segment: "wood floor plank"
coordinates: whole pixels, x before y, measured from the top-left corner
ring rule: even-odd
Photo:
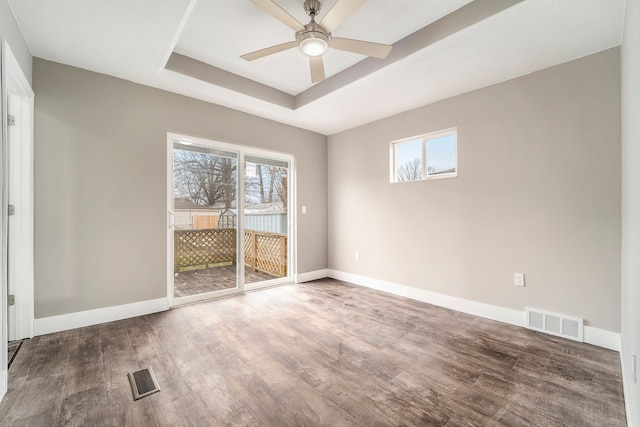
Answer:
[[[301,425],[326,426],[348,426],[353,424],[351,417],[332,402],[298,377],[290,373],[276,360],[268,353],[248,363],[250,367],[266,382],[270,390],[268,400],[274,402],[273,396],[277,396],[283,399],[290,414],[285,424],[294,426]],[[282,409],[275,406],[267,410],[272,413],[277,413]],[[275,425],[279,424],[280,420],[276,420]],[[260,417],[265,417],[263,412]]]
[[[197,382],[189,385],[193,396],[200,408],[213,423],[215,425],[252,426],[259,424],[257,420],[228,385],[226,381],[220,377],[212,376],[203,371]]]
[[[392,384],[382,383],[375,379],[364,376],[357,372],[349,376],[345,371],[343,375],[337,376],[318,388],[322,393],[337,404],[345,404],[345,400],[340,397],[344,393],[348,394],[364,406],[370,409],[371,413],[383,413],[383,418],[392,425],[445,425],[449,418],[448,407],[441,410],[430,405],[428,401],[422,399],[418,396]],[[352,405],[347,400],[347,405],[344,410],[348,410]]]
[[[107,387],[107,405],[109,409],[109,419],[100,421],[105,425],[109,425],[123,427],[135,427],[139,426],[154,427],[159,425],[156,416],[151,400],[144,399],[132,402],[132,393],[129,385],[122,387]]]
[[[77,426],[98,425],[111,418],[111,409],[108,404],[107,393],[107,388],[99,386],[67,396],[62,401],[59,426]]]
[[[133,348],[129,348],[116,352],[111,352],[103,353],[103,376],[106,387],[114,388],[129,387],[129,382],[127,374],[137,371],[142,368],[137,361]]]
[[[179,399],[163,403],[162,405],[154,407],[159,426],[175,427],[173,426],[189,426],[202,427],[214,425],[212,420],[208,419],[206,414],[200,409],[195,400],[188,396]]]
[[[60,392],[64,384],[64,374],[59,373],[46,376],[41,375],[31,378],[27,378],[20,389],[9,391],[0,404],[0,425],[12,425],[20,419],[22,424],[27,425],[32,422],[47,420],[48,422],[40,425],[57,425],[63,396]]]
[[[167,426],[182,425],[292,426],[307,425],[399,426],[558,425],[595,426],[622,426],[626,424],[619,355],[615,352],[336,281],[327,279],[299,285],[289,285],[184,307],[160,313],[38,337],[25,342],[9,372],[9,390],[0,405],[0,425],[22,426],[65,425]],[[163,390],[134,402],[126,374],[151,365]]]
[[[153,394],[145,398],[151,401],[155,408],[182,398],[189,395],[190,391],[184,379],[178,371],[169,355],[165,353],[155,357],[145,359],[145,361],[138,361],[142,367],[151,367],[161,388],[161,392]]]

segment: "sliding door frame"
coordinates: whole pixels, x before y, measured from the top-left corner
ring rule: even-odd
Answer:
[[[295,257],[296,251],[296,188],[295,157],[291,154],[199,137],[178,133],[168,132],[167,137],[167,286],[167,294],[170,308],[206,300],[225,297],[255,290],[293,282],[297,265]],[[237,265],[237,288],[178,298],[174,298],[174,226],[175,222],[174,207],[173,156],[174,142],[185,141],[196,146],[222,150],[238,154],[236,177],[238,183],[237,196],[237,215],[236,219],[238,260]],[[244,269],[244,210],[245,206],[244,165],[246,155],[269,158],[288,162],[289,166],[288,173],[289,178],[287,199],[287,277],[247,284],[245,284]]]

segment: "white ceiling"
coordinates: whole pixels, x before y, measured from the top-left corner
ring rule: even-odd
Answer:
[[[625,0],[526,0],[433,43],[401,59],[385,62],[381,69],[359,75],[357,79],[334,87],[296,109],[280,106],[251,95],[250,91],[231,90],[222,85],[164,69],[172,51],[234,74],[264,84],[293,97],[312,88],[307,58],[294,48],[250,63],[238,58],[242,54],[295,39],[292,30],[247,0],[8,0],[34,56],[164,89],[328,135],[442,99],[522,75],[619,45],[621,39]],[[369,0],[332,32],[334,36],[392,44],[466,5],[470,0]],[[365,58],[359,55],[331,50],[324,56],[329,88],[333,76]],[[300,0],[274,0],[302,23],[309,22]],[[324,0],[321,18],[337,0]]]
[[[269,15],[247,0],[199,0],[177,44],[175,51],[231,72],[271,86],[292,95],[296,95],[311,86],[308,58],[298,49],[292,49],[250,63],[240,58],[242,54],[290,41],[295,40],[295,31]],[[470,2],[472,0],[394,0],[369,0],[333,32],[334,36],[392,44],[408,35]],[[324,57],[326,75],[330,76],[364,59],[361,55],[330,49]],[[304,24],[309,22],[301,0],[275,0],[279,5]],[[323,1],[319,21],[337,0]]]

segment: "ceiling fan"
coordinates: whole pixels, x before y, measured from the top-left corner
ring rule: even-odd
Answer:
[[[332,37],[331,31],[339,25],[352,13],[367,0],[338,0],[320,23],[315,22],[315,18],[320,10],[322,4],[317,0],[305,0],[304,5],[305,12],[312,19],[308,24],[304,25],[271,0],[249,0],[253,3],[295,31],[295,40],[256,51],[241,56],[244,60],[251,61],[289,49],[299,47],[302,52],[309,57],[312,83],[316,83],[325,79],[325,73],[322,55],[327,51],[329,47],[337,49],[382,59],[386,58],[393,46],[377,43],[336,37]]]

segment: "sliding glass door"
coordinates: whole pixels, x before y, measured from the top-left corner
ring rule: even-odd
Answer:
[[[169,133],[168,167],[170,187],[168,193],[169,228],[168,239],[169,265],[168,291],[173,305],[182,304],[290,281],[291,267],[290,228],[291,168],[293,159],[286,155]]]
[[[289,225],[288,203],[289,195],[289,162],[262,156],[245,155],[244,174],[245,202],[243,213],[244,217],[244,240],[245,280],[246,284],[288,277],[288,245],[289,237],[288,233]]]
[[[174,240],[173,255],[174,297],[178,298],[230,290],[238,288],[237,272],[238,250],[237,224],[233,219],[237,210],[238,182],[237,176],[238,153],[190,144],[189,141],[176,141],[173,146],[173,192]]]

